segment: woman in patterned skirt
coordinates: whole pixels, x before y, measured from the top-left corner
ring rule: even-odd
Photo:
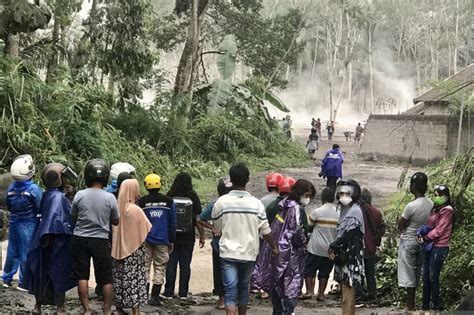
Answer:
[[[120,213],[120,221],[119,225],[113,227],[112,249],[113,265],[113,273],[114,281],[113,285],[115,296],[115,304],[118,313],[124,314],[124,309],[132,309],[132,314],[140,314],[140,306],[147,302],[145,255],[144,241],[151,228],[151,225],[144,213],[135,203],[138,198],[139,190],[139,185],[137,179],[127,179],[122,184],[119,192],[118,201],[118,205]]]
[[[337,184],[336,192],[335,196],[339,203],[340,215],[336,235],[336,240],[330,246],[329,251],[329,258],[335,261],[335,280],[342,285],[342,314],[347,315],[355,314],[355,287],[363,284],[364,273],[363,247],[364,225],[363,214],[358,204],[360,197],[361,189],[358,183],[353,180],[340,180]]]

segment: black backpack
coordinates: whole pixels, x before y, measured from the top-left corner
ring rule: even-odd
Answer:
[[[174,197],[173,200],[176,206],[176,219],[177,217],[176,232],[179,233],[185,233],[193,231],[193,218],[194,214],[193,209],[193,203],[191,199],[186,197]]]

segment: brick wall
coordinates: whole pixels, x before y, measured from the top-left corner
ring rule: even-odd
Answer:
[[[438,161],[448,155],[448,136],[449,116],[445,115],[371,115],[367,122],[363,142],[361,148],[361,155],[366,156],[376,155],[379,158],[394,158],[401,161],[407,161],[411,155],[411,164],[418,165],[423,165]]]

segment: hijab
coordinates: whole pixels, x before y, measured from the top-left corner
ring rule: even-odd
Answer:
[[[112,257],[119,260],[123,259],[129,256],[139,248],[144,242],[152,226],[141,208],[136,205],[135,202],[139,194],[139,185],[137,179],[126,179],[121,185],[118,197],[118,206],[120,214],[119,226],[113,226],[112,251]]]

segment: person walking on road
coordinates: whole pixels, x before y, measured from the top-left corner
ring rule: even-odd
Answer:
[[[406,307],[407,311],[415,311],[415,303],[416,289],[420,279],[423,260],[423,254],[421,246],[418,243],[416,237],[417,231],[428,219],[433,206],[433,202],[425,196],[427,189],[427,185],[428,179],[427,175],[421,172],[417,172],[411,177],[410,184],[410,192],[415,196],[415,200],[407,204],[402,214],[397,223],[399,231],[401,232],[398,254],[398,286],[407,290]]]
[[[319,175],[328,180],[326,186],[330,188],[334,191],[336,190],[337,179],[342,178],[342,166],[344,161],[344,157],[342,153],[338,144],[333,144],[332,149],[326,152],[325,156],[322,161],[321,167],[321,171]]]
[[[229,175],[234,189],[217,200],[212,211],[212,219],[216,233],[221,234],[219,246],[222,268],[222,272],[225,295],[225,306],[227,315],[246,315],[249,296],[249,284],[255,261],[259,252],[260,244],[260,235],[269,243],[274,255],[278,255],[279,251],[277,246],[270,235],[271,231],[266,216],[264,207],[261,201],[251,195],[245,188],[249,180],[250,173],[246,165],[242,163],[237,163],[230,168]]]

